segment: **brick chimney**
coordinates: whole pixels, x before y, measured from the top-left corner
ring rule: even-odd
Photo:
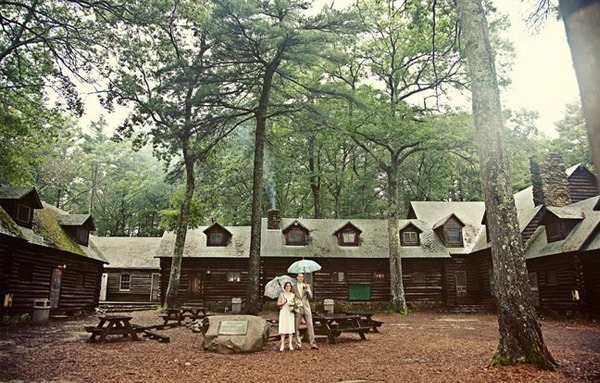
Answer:
[[[539,171],[542,187],[542,197],[546,206],[550,206],[559,207],[569,205],[571,201],[568,179],[566,172],[566,168],[560,155],[556,153],[550,153],[545,163],[540,167]],[[535,192],[534,194],[534,201],[535,199]]]
[[[535,158],[536,157],[530,157],[530,166],[531,178],[533,190],[533,202],[535,207],[544,203],[544,194],[542,188],[542,180],[540,172],[540,168],[539,164]]]
[[[273,209],[268,211],[267,216],[268,214],[267,221],[267,229],[270,230],[280,230],[281,218],[279,215],[279,210],[277,210]]]

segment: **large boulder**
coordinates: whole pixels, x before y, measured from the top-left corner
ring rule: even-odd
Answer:
[[[227,354],[236,353],[244,353],[261,351],[268,341],[269,333],[269,326],[266,320],[258,316],[246,315],[216,315],[205,318],[208,322],[208,327],[204,335],[203,346],[204,350]]]

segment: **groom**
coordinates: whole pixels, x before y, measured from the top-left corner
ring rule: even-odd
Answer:
[[[310,285],[304,283],[304,275],[300,272],[296,277],[297,282],[296,286],[293,286],[293,292],[298,300],[299,298],[302,303],[302,307],[295,314],[295,332],[296,348],[301,350],[301,341],[299,333],[299,327],[302,316],[306,324],[310,344],[312,349],[319,350],[315,340],[314,330],[313,326],[312,313],[309,300],[313,296]]]

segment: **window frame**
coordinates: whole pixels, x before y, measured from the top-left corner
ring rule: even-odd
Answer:
[[[400,235],[401,242],[401,246],[420,246],[420,238],[419,234],[416,230],[412,229],[406,229],[401,231],[401,237]],[[411,238],[405,238],[406,235],[411,236],[409,235],[414,235],[415,239],[416,240],[411,240]]]
[[[18,222],[26,224],[30,224],[31,223],[32,213],[32,209],[30,206],[23,204],[19,203],[17,206],[17,210],[16,219]],[[26,219],[23,219],[23,215],[26,215]]]
[[[120,276],[119,291],[131,291],[131,274],[127,273],[121,273]]]
[[[227,271],[226,274],[226,278],[228,283],[240,283],[241,281],[241,272],[239,271]]]
[[[337,238],[338,236],[338,245],[341,246],[359,246],[360,240],[360,233],[357,231],[351,228],[347,228],[339,232]],[[346,236],[349,236],[347,235],[351,235],[353,236],[352,240],[347,240]]]
[[[207,238],[207,246],[210,247],[222,247],[226,246],[228,241],[226,233],[218,230],[216,230],[208,233]],[[220,240],[216,240],[213,236],[218,236],[221,235]]]
[[[566,238],[566,232],[565,223],[560,220],[555,220],[545,225],[547,242],[554,242],[562,240]]]
[[[462,232],[462,227],[454,227],[444,226],[444,236],[446,240],[445,246],[449,247],[462,247],[464,246],[464,242]],[[456,233],[457,235],[457,240],[451,240],[451,236],[450,233]]]
[[[285,244],[289,246],[306,246],[308,242],[307,235],[307,233],[300,227],[291,227],[285,234]],[[301,238],[298,240],[294,240],[294,235],[295,233],[299,233]]]

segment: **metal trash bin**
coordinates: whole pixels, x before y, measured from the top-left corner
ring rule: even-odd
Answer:
[[[33,322],[44,322],[48,321],[49,317],[50,307],[50,303],[49,299],[35,299],[33,307],[33,314],[32,318]]]
[[[334,300],[332,299],[324,299],[324,311],[330,314],[333,314],[334,312]]]
[[[241,313],[242,309],[242,298],[232,298],[231,303],[231,312],[234,313]]]

